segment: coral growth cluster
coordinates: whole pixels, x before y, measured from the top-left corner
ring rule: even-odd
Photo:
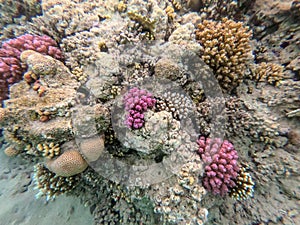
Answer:
[[[243,79],[247,61],[251,51],[250,42],[251,32],[248,28],[244,26],[242,22],[237,22],[225,18],[220,22],[209,20],[204,20],[202,23],[198,24],[198,28],[196,31],[196,37],[203,48],[201,57],[207,65],[208,64],[212,68],[221,87],[229,91],[235,88]]]
[[[206,189],[214,194],[218,194],[223,196],[229,192],[230,188],[232,188],[236,185],[235,181],[238,175],[239,167],[237,163],[238,155],[232,144],[226,140],[224,141],[218,138],[212,139],[201,136],[197,141],[199,148],[198,152],[200,155],[205,165],[205,173],[204,177],[203,184]]]
[[[129,128],[138,129],[142,127],[143,127],[145,121],[144,120],[144,112],[154,107],[156,100],[152,95],[152,94],[146,91],[147,90],[140,89],[135,87],[135,88],[130,89],[128,93],[124,96],[125,109],[128,113],[126,119],[126,124]]]
[[[22,73],[26,71],[26,65],[21,62],[20,57],[21,53],[25,50],[33,50],[43,54],[49,55],[57,59],[62,59],[62,54],[61,50],[57,47],[57,43],[52,39],[45,35],[41,36],[26,34],[16,38],[8,40],[2,44],[0,51],[0,101],[4,100],[8,98],[9,86],[21,80],[22,78]]]
[[[235,199],[240,200],[244,200],[250,197],[253,197],[255,183],[254,183],[250,174],[245,166],[242,166],[239,171],[238,175],[236,179],[236,186],[231,189],[229,193],[230,196]]]
[[[261,62],[255,70],[254,73],[255,79],[259,82],[267,81],[270,84],[274,84],[272,85],[278,86],[283,78],[283,68],[280,64]]]
[[[163,111],[164,110],[172,113],[173,118],[174,118],[178,120],[185,119],[192,108],[192,103],[190,99],[186,96],[182,94],[168,91],[169,92],[164,93],[162,97],[162,99],[157,99],[157,103],[156,106],[159,111]]]
[[[41,164],[37,164],[36,166],[35,164],[34,171],[33,180],[36,186],[35,188],[39,190],[39,191],[36,196],[38,198],[42,196],[45,196],[47,201],[55,199],[56,196],[69,192],[75,188],[78,184],[80,180],[80,175],[71,176],[69,177],[65,177],[59,176],[52,172],[48,170],[45,166]]]

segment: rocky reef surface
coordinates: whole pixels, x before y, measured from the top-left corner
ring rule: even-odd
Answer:
[[[65,195],[75,197],[90,211],[95,224],[268,224],[300,224],[300,218],[300,166],[299,144],[300,132],[299,119],[300,113],[299,36],[300,1],[294,0],[281,1],[185,0],[129,0],[87,1],[55,0],[33,1],[24,0],[17,3],[10,1],[1,1],[0,36],[0,81],[2,106],[0,110],[1,140],[1,174],[0,185],[6,189],[5,181],[9,179],[22,184],[15,193],[31,193],[46,202],[45,209],[56,203],[62,204]],[[18,170],[23,170],[24,178],[16,176]],[[5,191],[11,198],[15,195]]]

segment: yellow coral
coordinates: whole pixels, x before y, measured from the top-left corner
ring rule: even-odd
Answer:
[[[80,150],[81,152],[88,162],[92,162],[97,160],[103,152],[104,150],[104,136],[97,136],[87,139],[83,139],[80,144]]]
[[[235,199],[240,200],[244,200],[248,198],[253,196],[254,188],[255,183],[253,181],[251,176],[249,172],[247,172],[247,166],[243,166],[240,170],[238,175],[236,179],[236,186],[231,189],[229,193],[230,196]]]
[[[248,27],[244,27],[242,22],[237,22],[225,18],[220,22],[205,20],[200,24],[198,24],[198,28],[196,32],[196,36],[199,42],[203,46],[202,58],[206,64],[208,64],[213,70],[221,86],[225,89],[230,91],[234,88],[241,82],[243,78],[247,60],[248,60],[251,50],[250,43],[251,31],[249,31]]]
[[[53,142],[49,143],[39,143],[36,147],[38,151],[42,153],[42,156],[50,159],[60,154],[60,148],[58,144],[54,144]]]
[[[53,160],[48,161],[46,165],[47,168],[52,172],[59,176],[63,176],[66,177],[75,175],[80,173],[84,171],[88,166],[87,162],[86,162],[78,151],[74,150],[70,150],[65,152],[57,158]]]
[[[283,68],[280,64],[262,62],[262,63],[259,64],[255,71],[255,79],[259,82],[265,81],[266,80],[269,84],[273,84],[276,86],[278,86],[283,77]]]

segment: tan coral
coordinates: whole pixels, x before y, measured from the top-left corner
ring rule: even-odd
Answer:
[[[7,155],[9,157],[14,157],[20,153],[19,149],[18,151],[14,146],[11,146],[7,147],[4,151],[5,155]]]
[[[52,172],[59,176],[63,176],[66,177],[75,175],[80,173],[84,171],[88,166],[87,162],[84,160],[80,153],[76,150],[70,150],[65,152],[57,158],[53,160],[51,160],[46,163],[46,167]]]
[[[196,36],[203,49],[201,58],[211,67],[222,88],[230,91],[236,87],[243,79],[247,61],[249,58],[251,52],[250,39],[252,32],[248,28],[244,26],[242,22],[237,22],[225,18],[220,22],[205,20],[202,23],[198,24],[198,29],[196,32]]]
[[[6,111],[4,108],[0,107],[0,122],[2,122],[3,121],[5,117]]]
[[[38,151],[42,153],[42,156],[50,159],[60,154],[60,148],[58,144],[54,144],[53,142],[49,143],[39,143],[36,147]]]
[[[58,176],[58,175],[48,170],[45,166],[41,164],[38,164],[34,166],[34,171],[33,180],[35,184],[35,189],[38,189],[39,191],[36,196],[38,198],[42,196],[45,196],[47,201],[55,199],[56,196],[69,192],[74,189],[79,182],[80,181],[80,177],[78,175],[67,177]]]
[[[279,65],[280,64],[262,62],[262,63],[259,64],[255,71],[255,78],[258,82],[262,82],[266,80],[269,84],[274,84],[272,85],[278,86],[283,78],[283,66]]]
[[[90,138],[81,140],[80,145],[80,150],[83,155],[87,161],[87,162],[91,162],[95,161],[100,157],[104,150],[104,136],[97,136]]]

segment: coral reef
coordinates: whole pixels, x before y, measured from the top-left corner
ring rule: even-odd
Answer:
[[[21,63],[20,58],[22,51],[27,50],[34,50],[40,53],[49,55],[57,59],[62,59],[62,54],[55,41],[46,35],[41,36],[26,34],[9,40],[1,44],[0,55],[0,82],[1,86],[0,101],[8,98],[8,90],[9,86],[21,80],[22,78],[22,73],[26,70],[26,66]]]
[[[238,156],[236,151],[231,143],[226,140],[224,142],[220,139],[213,139],[202,137],[201,136],[197,142],[199,146],[199,153],[202,159],[205,164],[205,173],[203,183],[204,187],[209,191],[216,195],[217,194],[223,196],[228,193],[230,189],[236,186],[236,180],[240,169],[237,163]]]
[[[1,40],[10,39],[3,43],[1,51],[26,31],[36,38],[51,37],[51,46],[60,51],[59,60],[47,50],[41,53],[33,43],[15,52],[1,69],[5,72],[18,69],[18,82],[11,85],[1,78],[0,86],[10,98],[3,101],[3,106],[0,110],[0,121],[4,140],[2,146],[5,154],[18,157],[8,159],[15,163],[19,157],[27,164],[39,162],[35,167],[34,180],[40,196],[45,196],[48,200],[65,193],[79,197],[85,206],[89,207],[96,224],[270,224],[298,224],[299,218],[299,111],[299,0],[279,1],[190,0],[186,1],[128,0],[124,1],[110,0],[44,0],[40,4],[28,5],[30,1],[7,2],[0,14],[6,16],[0,18]],[[18,49],[12,44],[5,51]],[[23,4],[25,9],[10,6]]]
[[[199,42],[203,48],[201,55],[201,58],[212,68],[219,83],[226,90],[230,91],[234,88],[243,80],[247,61],[250,57],[250,50],[251,52],[250,43],[251,31],[241,22],[237,22],[224,18],[221,22],[217,22],[208,20],[204,20],[202,23],[198,24],[198,28],[196,31],[196,35]]]

